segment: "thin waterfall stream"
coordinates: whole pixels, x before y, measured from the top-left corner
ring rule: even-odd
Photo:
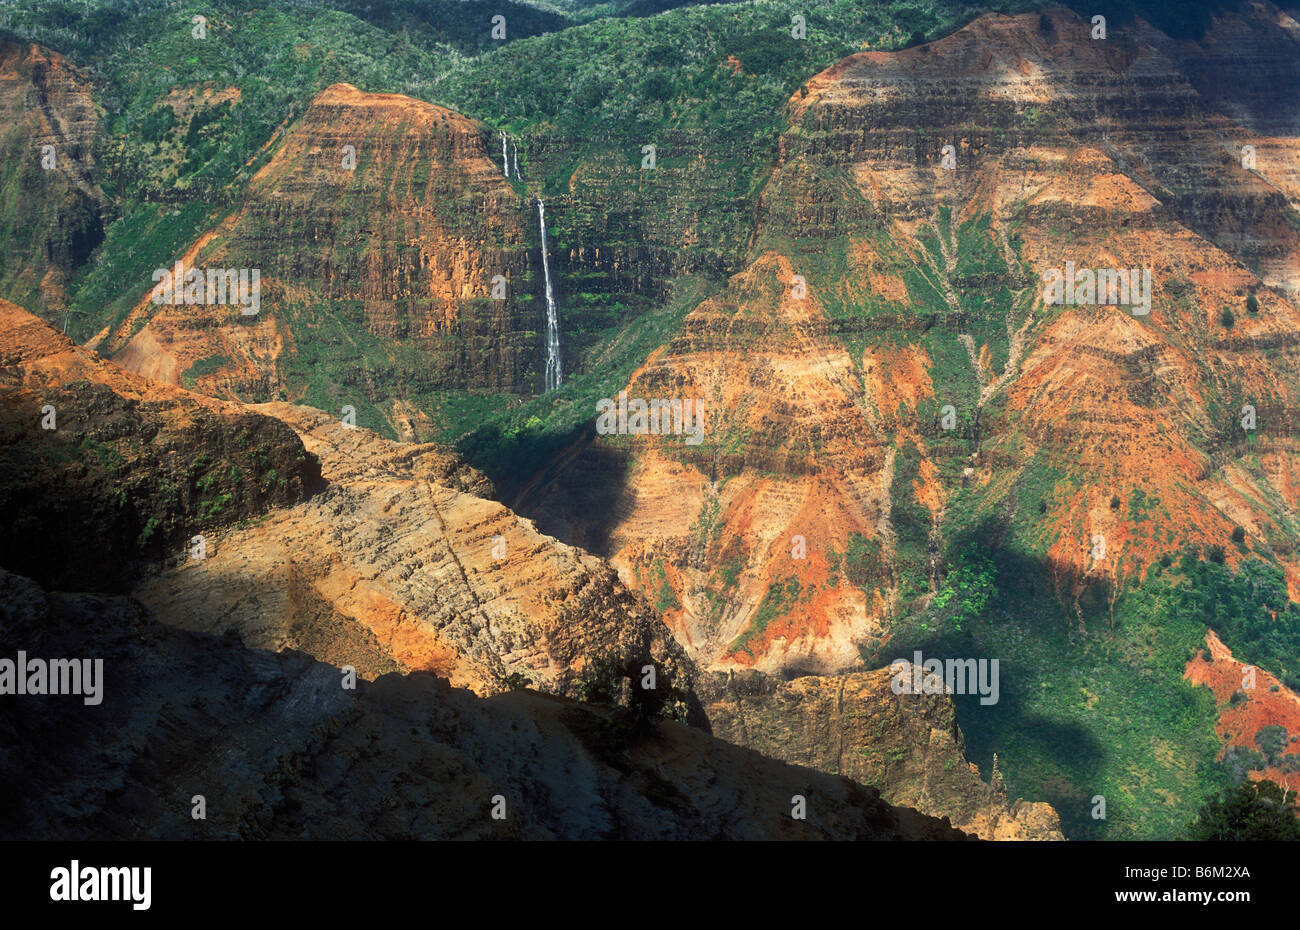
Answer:
[[[545,286],[546,311],[547,315],[547,355],[545,373],[545,391],[556,390],[562,383],[562,366],[560,354],[559,326],[558,315],[553,293],[549,264],[544,204],[539,196],[538,207]]]

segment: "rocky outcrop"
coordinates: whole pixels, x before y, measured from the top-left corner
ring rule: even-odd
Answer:
[[[93,148],[99,129],[99,114],[93,102],[88,78],[59,54],[35,45],[0,39],[0,189],[3,199],[0,227],[0,296],[27,306],[60,325],[65,324],[68,276],[85,262],[104,237],[105,197],[98,183]]]
[[[1252,550],[1288,566],[1293,595],[1300,587],[1295,564],[1298,358],[1296,138],[1234,121],[1225,97],[1202,92],[1188,62],[1242,27],[1273,48],[1290,47],[1292,26],[1264,3],[1216,21],[1201,42],[1171,41],[1140,20],[1094,41],[1088,23],[1064,9],[1019,16],[985,15],[947,38],[901,51],[858,53],[810,80],[791,97],[777,164],[763,191],[744,269],[687,314],[681,327],[626,379],[629,398],[702,398],[708,414],[703,444],[691,447],[676,435],[599,436],[525,491],[514,507],[557,535],[610,558],[627,584],[646,593],[704,672],[747,668],[793,680],[747,713],[745,700],[705,702],[716,733],[801,763],[841,772],[838,738],[871,752],[874,735],[840,723],[829,683],[881,651],[899,629],[962,629],[941,606],[952,560],[1007,554],[1006,587],[1049,592],[1060,617],[1095,616],[1155,562],[1189,543],[1236,563]],[[900,746],[898,791],[930,786],[955,821],[985,836],[1036,833],[1050,809],[1017,807],[986,786],[943,783],[962,751],[925,759]],[[1150,270],[1151,305],[1046,304],[1043,274],[1067,268]],[[857,771],[887,791],[894,776],[887,766]],[[955,731],[936,725],[942,745],[961,745]],[[1243,546],[1227,545],[1237,525],[1248,534]],[[969,655],[990,645],[976,630]]]
[[[295,652],[271,653],[244,648],[234,639],[185,632],[153,624],[130,599],[46,593],[29,580],[0,571],[0,637],[34,657],[92,657],[103,661],[102,702],[88,707],[80,696],[8,696],[0,723],[0,767],[7,775],[0,803],[0,836],[9,839],[754,839],[963,840],[947,823],[882,801],[873,788],[765,758],[676,723],[656,723],[637,735],[618,714],[524,691],[484,700],[430,674],[388,675],[348,690],[342,670]],[[803,819],[791,816],[800,797],[807,808]]]
[[[292,430],[273,419],[236,406],[142,379],[99,359],[15,305],[0,300],[0,525],[0,565],[24,572],[46,584],[91,590],[124,591],[144,562],[190,551],[192,538],[302,499],[319,485],[319,466]]]
[[[108,700],[91,723],[67,722],[68,738],[24,755],[32,731],[63,723],[68,705],[7,718],[13,750],[0,764],[24,767],[56,790],[16,794],[6,815],[12,835],[85,829],[75,819],[54,825],[53,809],[75,794],[84,816],[98,816],[103,836],[188,837],[190,792],[203,794],[213,811],[205,836],[781,836],[937,838],[957,833],[912,811],[894,814],[875,792],[832,775],[784,767],[671,722],[637,728],[627,684],[654,666],[665,717],[720,727],[734,744],[749,740],[725,704],[701,707],[693,664],[654,612],[601,560],[547,538],[499,504],[478,496],[493,490],[485,477],[439,446],[395,443],[316,410],[279,403],[245,408],[146,381],[82,350],[15,306],[5,305],[4,371],[18,411],[54,396],[59,426],[93,449],[95,459],[34,471],[17,459],[7,474],[38,473],[73,493],[41,489],[33,502],[30,482],[5,489],[19,531],[42,514],[40,500],[69,500],[82,523],[47,522],[44,547],[61,551],[80,586],[114,587],[128,578],[113,532],[80,515],[143,508],[179,467],[210,466],[234,483],[197,486],[228,498],[266,485],[281,457],[256,445],[259,435],[276,436],[311,467],[294,490],[325,486],[309,498],[233,499],[226,521],[205,520],[201,557],[181,546],[169,562],[137,579],[131,599],[101,595],[49,595],[17,575],[0,575],[7,611],[5,638],[30,654],[91,655],[106,661]],[[67,752],[100,752],[117,762],[66,783],[54,775]],[[83,538],[106,549],[100,573],[66,554]],[[838,811],[784,822],[795,794]],[[485,812],[498,792],[519,815],[515,823],[495,822]],[[579,706],[519,690],[526,685],[597,702]],[[649,827],[649,809],[665,804],[682,823]],[[6,453],[41,447],[44,431],[33,428]],[[87,411],[74,402],[82,385],[101,399]],[[923,793],[921,800],[940,817],[955,806]],[[16,536],[3,554],[9,565],[23,563]],[[360,691],[342,688],[343,675],[357,675]],[[105,726],[123,742],[100,745]],[[416,797],[395,787],[420,782]],[[1001,835],[967,816],[983,835]],[[450,775],[429,776],[446,762]]]
[[[599,668],[654,662],[666,678],[689,690],[693,667],[653,611],[623,585],[606,562],[541,534],[502,505],[473,495],[491,488],[485,479],[437,446],[397,444],[312,409],[274,404],[256,408],[295,428],[309,451],[320,458],[328,490],[267,520],[210,535],[205,560],[181,559],[137,586],[133,594],[162,621],[191,630],[218,633],[234,630],[249,647],[277,650],[296,647],[332,664],[353,665],[366,678],[394,670],[428,670],[485,695],[502,690],[510,676],[521,676],[547,692],[581,694]]]
[[[785,683],[751,671],[703,675],[698,686],[713,734],[768,756],[874,785],[886,800],[950,819],[959,829],[989,840],[1063,840],[1058,816],[1049,804],[1008,799],[1002,786],[983,782],[976,766],[966,761],[964,741],[956,722],[952,700],[947,695],[895,694],[890,687],[894,673],[889,669],[832,676],[805,676]]]

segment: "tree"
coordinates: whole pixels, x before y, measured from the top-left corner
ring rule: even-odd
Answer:
[[[621,691],[621,680],[625,675],[618,662],[608,655],[588,660],[573,684],[575,698],[581,702],[602,705],[616,705]]]
[[[1286,840],[1300,840],[1300,819],[1295,815],[1295,791],[1285,791],[1273,782],[1272,781],[1246,782],[1231,788],[1226,788],[1205,803],[1190,830],[1190,839],[1197,841]]]
[[[1244,528],[1240,526],[1236,526],[1232,532],[1231,538],[1234,543],[1239,545],[1245,542],[1245,532]]]
[[[1225,307],[1221,314],[1220,321],[1222,326],[1229,329],[1232,328],[1235,323],[1235,317],[1231,310]]]
[[[666,708],[675,693],[671,671],[661,664],[647,660],[631,663],[623,670],[631,682],[627,712],[633,735],[644,736],[652,730],[654,721],[664,718]],[[655,686],[651,688],[644,687],[645,676],[642,669],[653,664]]]
[[[512,672],[503,678],[502,683],[504,687],[511,691],[518,690],[525,690],[533,683],[531,679],[518,672]]]
[[[1262,750],[1270,765],[1276,765],[1281,754],[1289,742],[1289,735],[1287,729],[1280,725],[1268,725],[1260,728],[1255,735],[1255,743]]]
[[[1259,303],[1254,293],[1247,296],[1246,306],[1248,311],[1253,314],[1258,313],[1259,309]]]
[[[642,81],[641,90],[643,96],[656,101],[665,101],[670,99],[674,96],[675,90],[672,80],[664,73],[659,71],[653,71]]]

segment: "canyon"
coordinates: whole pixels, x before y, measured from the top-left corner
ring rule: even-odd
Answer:
[[[1134,521],[1108,507],[1111,497],[1159,499],[1160,532],[1183,543],[1215,543],[1243,524],[1254,544],[1284,560],[1293,591],[1299,577],[1282,541],[1294,532],[1292,395],[1296,387],[1297,296],[1287,270],[1297,266],[1295,142],[1256,136],[1212,112],[1158,38],[1138,29],[1122,53],[1089,37],[1087,24],[1071,13],[985,17],[945,39],[899,53],[864,52],[815,77],[794,97],[777,167],[763,192],[750,263],[719,295],[691,310],[677,334],[633,375],[629,395],[704,398],[718,414],[700,453],[644,439],[615,445],[628,476],[616,507],[591,507],[590,489],[609,459],[605,448],[579,454],[513,505],[551,531],[612,559],[627,583],[656,592],[662,577],[678,605],[665,614],[678,636],[709,660],[767,670],[835,670],[881,636],[906,600],[934,592],[934,540],[951,540],[999,511],[1028,550],[1048,562],[1052,585],[1076,601],[1097,583],[1121,585],[1168,550],[1149,518]],[[1091,267],[1155,267],[1159,287],[1149,320],[1116,308],[1072,306],[1045,313],[1040,275],[1068,260]],[[881,564],[870,584],[850,587],[834,569],[854,533],[878,542]],[[1280,153],[1252,172],[1218,155],[1230,140]],[[1270,214],[1268,242],[1230,237],[1222,227],[1243,214]],[[775,585],[791,578],[801,589],[759,628],[756,618]],[[1195,169],[1217,192],[1214,213],[1184,192]],[[1244,403],[1269,411],[1269,425],[1248,436],[1236,427]],[[960,428],[939,430],[937,409],[955,406]],[[941,168],[941,145],[956,142],[958,169]],[[1049,474],[1042,513],[1026,492]],[[1085,542],[1100,533],[1108,557],[1094,561]],[[1268,312],[1245,313],[1246,297],[1258,294]],[[1240,318],[1229,331],[1217,324],[1224,306]],[[924,126],[932,145],[918,149],[913,126]],[[790,555],[796,537],[809,541],[805,558]],[[795,275],[806,283],[806,297],[795,297]]]
[[[430,82],[439,104],[322,66],[205,210],[129,202],[112,173],[137,136],[183,200],[177,151],[255,112],[251,80],[185,81],[131,103],[132,122],[103,116],[120,102],[59,54],[32,43],[0,44],[3,191],[36,190],[30,154],[51,138],[68,157],[42,178],[36,244],[22,246],[11,200],[0,213],[1,564],[21,630],[47,625],[69,644],[90,616],[125,663],[211,662],[190,684],[172,672],[110,713],[130,716],[137,738],[238,787],[214,825],[225,836],[796,837],[1044,839],[1177,836],[1212,779],[1268,727],[1295,728],[1293,664],[1273,642],[1174,609],[1197,583],[1273,584],[1299,599],[1300,108],[1282,90],[1300,79],[1300,25],[1287,7],[1246,0],[1216,10],[1198,34],[1131,18],[1098,40],[1087,17],[1064,7],[975,14],[911,43],[861,44],[783,84],[751,54],[716,54],[711,80],[784,86],[762,133],[729,132],[698,78],[672,95],[648,76],[631,90],[672,115],[645,157],[644,121],[612,119],[581,139],[546,104],[457,86],[458,61]],[[893,692],[888,663],[915,654],[1002,662],[1001,698]],[[104,835],[186,837],[185,786],[140,759],[112,775],[140,808]],[[259,307],[155,301],[149,271],[177,264],[258,272]],[[1047,289],[1062,269],[1134,270],[1135,300],[1054,300]],[[706,410],[695,431],[607,429],[615,397]],[[501,47],[502,74],[575,41],[616,59],[599,23]],[[227,714],[252,721],[219,745],[250,747],[239,764],[200,747]],[[835,812],[802,824],[787,815],[803,778]],[[663,686],[649,730],[633,727],[645,667]],[[497,827],[479,815],[498,792],[530,814]],[[708,11],[672,11],[639,25],[652,40]],[[11,833],[54,823],[53,802],[7,818]],[[1287,754],[1234,776],[1295,780]],[[1255,660],[1262,687],[1243,704],[1230,681]],[[148,211],[177,218],[173,236],[136,235]],[[108,290],[93,267],[113,260],[134,267]],[[1121,796],[1110,824],[1088,813],[1096,795]],[[79,729],[84,745],[134,758],[124,746]],[[71,316],[88,336],[81,346],[59,332]],[[331,685],[351,668],[356,694]]]
[[[882,802],[877,792],[844,779],[773,761],[677,724],[659,723],[649,735],[633,740],[609,713],[534,693],[513,693],[485,701],[433,674],[387,675],[349,691],[340,687],[340,670],[300,652],[247,649],[228,639],[180,631],[154,623],[129,598],[47,593],[29,580],[0,571],[0,631],[62,652],[76,643],[107,657],[105,703],[88,716],[64,704],[26,700],[8,708],[0,723],[10,787],[0,804],[0,836],[57,839],[615,839],[960,840],[966,837],[943,822]],[[807,798],[807,819],[790,817],[794,797]],[[190,816],[200,798],[207,816]]]
[[[51,430],[9,428],[3,460],[7,472],[44,457],[40,485],[6,486],[5,561],[29,566],[52,584],[100,588],[135,577],[129,593],[85,595],[52,592],[17,574],[4,574],[6,637],[55,651],[97,630],[90,647],[110,656],[105,703],[116,724],[52,721],[68,711],[35,708],[6,716],[11,746],[34,746],[30,732],[64,725],[74,734],[60,750],[122,754],[103,741],[145,739],[159,754],[194,759],[204,733],[232,719],[261,720],[213,745],[241,747],[239,769],[226,762],[210,773],[211,783],[238,792],[210,835],[265,837],[307,835],[302,804],[315,811],[325,836],[402,836],[396,827],[363,826],[359,810],[401,808],[419,837],[489,835],[473,822],[474,792],[463,794],[454,815],[431,803],[426,768],[440,751],[491,768],[505,749],[549,762],[541,785],[520,770],[496,773],[532,798],[538,790],[556,797],[498,833],[509,838],[683,836],[701,827],[718,836],[959,838],[966,834],[1060,837],[1048,808],[1031,819],[984,785],[964,760],[946,695],[930,697],[931,715],[949,736],[911,764],[955,770],[956,778],[900,805],[888,799],[912,781],[883,792],[771,761],[709,737],[714,714],[696,687],[699,671],[653,611],[603,561],[547,537],[490,498],[491,482],[440,446],[394,442],[310,408],[277,403],[244,407],[142,379],[98,358],[14,305],[4,303],[5,360],[24,376],[4,400],[13,418],[39,422],[39,399],[57,398],[64,426]],[[224,497],[240,502],[217,513],[181,493],[159,499],[147,477],[177,453],[168,437],[206,431],[205,453],[219,448],[212,431],[253,428],[277,438],[301,469],[293,485],[276,484],[284,453],[215,463]],[[81,509],[107,512],[111,528],[144,509],[180,531],[159,532],[171,550],[142,544],[101,551],[109,531],[87,539],[94,526],[48,523],[44,549],[32,547],[22,528],[45,514],[32,498],[66,499],[71,486]],[[176,795],[170,813],[150,802],[124,821],[113,818],[103,835],[180,838],[188,810],[183,787],[168,776],[111,769],[93,775],[133,796]],[[419,727],[445,698],[437,736],[412,741],[410,758],[386,757],[364,788],[308,782],[292,773],[303,767],[355,766],[372,725]],[[630,672],[655,667],[668,707],[649,744],[624,722]],[[834,813],[783,828],[776,800],[789,784],[808,777]],[[259,741],[287,728],[304,740],[265,757],[279,775],[252,765]],[[900,753],[919,746],[918,730],[898,723],[872,750]],[[100,385],[93,431],[80,422],[88,413],[60,380]],[[357,717],[348,692],[332,682],[350,671],[377,704]],[[166,428],[103,423],[103,410],[166,417]],[[394,779],[422,784],[418,801],[382,793],[361,802],[355,791],[378,791]],[[71,443],[92,446],[91,461],[108,462],[106,474],[72,457],[41,452]],[[39,828],[54,837],[85,829],[46,810]],[[93,560],[54,559],[50,548],[98,550],[117,575]],[[596,769],[590,786],[572,786],[559,774],[574,764]],[[261,704],[237,697],[255,668]],[[897,698],[878,692],[869,697],[898,722]],[[755,742],[720,721],[718,735],[743,746]],[[683,818],[677,827],[645,819],[666,808]],[[36,828],[11,809],[8,836]],[[772,809],[744,813],[731,806],[741,796]],[[363,740],[336,764],[329,745]],[[667,759],[695,760],[665,783]],[[189,692],[205,711],[197,718],[180,709]],[[260,502],[249,491],[270,484],[282,493]],[[188,475],[189,486],[210,493],[202,471]],[[188,544],[191,532],[204,538],[201,558]],[[58,763],[31,757],[29,773]],[[161,721],[190,716],[183,731]],[[207,458],[191,446],[182,461]],[[95,481],[67,482],[86,470]]]

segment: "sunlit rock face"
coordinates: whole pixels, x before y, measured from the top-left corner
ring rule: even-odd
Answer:
[[[177,258],[185,269],[258,269],[261,303],[255,316],[228,306],[159,303],[147,294],[122,324],[101,335],[96,344],[122,365],[145,375],[178,384],[187,379],[203,391],[252,399],[308,399],[323,407],[331,391],[372,405],[392,433],[411,437],[422,431],[405,413],[403,399],[446,388],[525,394],[541,389],[544,312],[536,223],[522,184],[505,178],[492,152],[490,129],[453,111],[397,94],[364,93],[347,84],[335,84],[317,95],[304,115],[275,140],[272,157],[252,180],[241,204]]]

